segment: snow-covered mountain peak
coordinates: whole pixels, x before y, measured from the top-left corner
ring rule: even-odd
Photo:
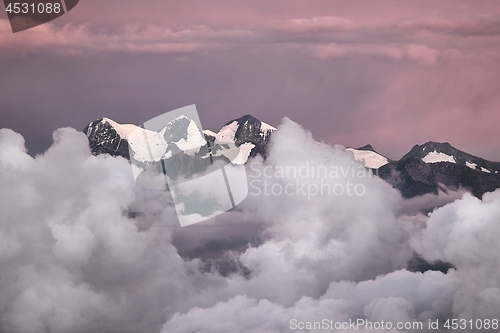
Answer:
[[[400,160],[404,160],[410,157],[416,157],[427,163],[437,163],[444,162],[464,165],[474,170],[490,173],[497,173],[500,169],[500,163],[485,160],[462,151],[454,147],[448,142],[441,143],[432,141],[430,141],[422,145],[416,145]]]
[[[402,159],[410,156],[414,156],[422,159],[424,157],[432,152],[444,154],[450,156],[454,156],[459,150],[455,148],[447,142],[442,143],[430,141],[420,145],[416,145],[411,149],[409,153],[405,155]]]
[[[357,148],[357,150],[364,150],[369,151],[376,152],[375,150],[371,144],[367,144],[361,147]]]
[[[375,151],[373,147],[369,144],[364,146],[356,149],[352,148],[347,148],[346,151],[352,152],[355,160],[363,163],[366,168],[377,169],[389,163],[389,159]]]
[[[222,136],[223,134],[225,138],[230,137],[241,140],[241,136],[245,136],[251,133],[254,135],[259,134],[259,136],[264,137],[277,129],[266,123],[262,122],[256,118],[250,115],[246,115],[239,118],[230,121],[225,124],[221,129],[218,134]]]
[[[138,126],[131,124],[120,124],[116,122],[109,118],[103,117],[100,121],[101,124],[106,124],[106,123],[110,124],[115,131],[123,138],[127,137],[131,132],[138,128]]]
[[[182,115],[169,122],[166,126],[161,129],[159,133],[167,144],[168,145],[167,152],[176,153],[182,151],[188,154],[193,155],[199,152],[202,147],[206,146],[207,142],[201,129],[197,125],[195,121],[185,116]]]
[[[271,135],[276,129],[272,126],[261,121],[250,115],[246,115],[239,118],[229,121],[221,128],[219,132],[215,134],[214,144],[223,144],[229,142],[233,143],[241,149],[241,153],[245,162],[250,157],[256,156],[257,154],[266,155],[266,146],[270,139]]]

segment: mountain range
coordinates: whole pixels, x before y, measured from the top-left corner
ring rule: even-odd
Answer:
[[[193,121],[185,117],[180,117],[170,122],[159,132],[153,132],[131,124],[123,125],[105,117],[89,123],[82,131],[87,135],[92,153],[96,155],[107,154],[114,156],[121,156],[134,162],[144,169],[151,168],[159,172],[161,167],[172,178],[189,175],[198,172],[216,160],[221,160],[226,163],[245,164],[249,158],[259,155],[266,156],[268,146],[275,128],[250,115],[228,121],[218,132],[200,129]],[[464,152],[447,143],[440,143],[431,141],[421,145],[416,145],[398,161],[392,160],[379,153],[369,144],[359,148],[349,148],[345,150],[352,152],[355,160],[359,161],[402,193],[406,199],[430,193],[435,194],[463,189],[469,191],[476,197],[481,197],[484,193],[500,188],[500,163],[486,160]],[[147,147],[140,144],[145,138],[148,143]]]

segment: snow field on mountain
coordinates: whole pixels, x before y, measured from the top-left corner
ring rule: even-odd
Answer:
[[[456,163],[455,158],[452,156],[439,152],[434,151],[429,153],[424,157],[421,159],[426,163],[430,163],[445,162]]]
[[[365,167],[375,169],[377,169],[386,164],[389,162],[385,157],[381,155],[371,151],[360,150],[349,148],[345,150],[352,152],[354,155],[354,159],[357,161],[363,162],[365,166]]]

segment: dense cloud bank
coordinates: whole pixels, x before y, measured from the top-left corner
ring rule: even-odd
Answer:
[[[370,174],[358,173],[358,165],[343,147],[318,144],[306,130],[285,118],[271,144],[268,159],[255,158],[247,165],[249,180],[262,189],[264,182],[275,189],[298,186],[314,189],[314,185],[339,189],[348,183],[362,185],[363,194],[304,193],[297,191],[292,195],[256,195],[255,191],[236,209],[213,220],[180,229],[169,193],[141,189],[136,186],[126,160],[107,156],[91,156],[85,135],[69,128],[56,130],[52,147],[42,155],[32,158],[25,152],[23,136],[6,129],[0,131],[0,332],[32,333],[103,332],[299,332],[291,323],[319,322],[325,319],[340,322],[362,319],[374,322],[423,322],[425,329],[429,320],[444,323],[447,318],[494,319],[500,312],[500,242],[500,191],[486,194],[482,201],[467,195],[436,210],[429,215],[401,213],[414,204],[406,202],[387,183]],[[438,260],[451,263],[455,267],[446,274],[438,271],[412,272],[406,269],[415,252],[430,262]],[[276,170],[296,170],[308,163],[310,168],[345,171],[341,176],[318,177],[276,174]]]

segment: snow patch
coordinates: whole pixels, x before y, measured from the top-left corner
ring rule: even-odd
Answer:
[[[162,159],[168,146],[163,137],[159,133],[137,127],[128,134],[126,138],[129,144],[129,147],[132,152],[131,157],[140,162],[158,161]]]
[[[203,130],[203,133],[206,135],[214,137],[216,136],[216,133],[210,130]]]
[[[206,145],[206,141],[200,130],[196,124],[192,119],[188,125],[187,132],[187,139],[181,138],[178,142],[174,142],[177,146],[177,147],[186,153],[193,156],[198,153],[201,148]]]
[[[276,128],[266,123],[262,122],[261,123],[261,131],[275,131],[276,129]]]
[[[472,169],[476,170],[477,164],[474,163],[469,161],[466,161],[466,166]]]
[[[243,144],[239,146],[240,152],[238,156],[232,162],[233,164],[237,164],[242,165],[246,163],[249,157],[252,150],[255,146],[254,144],[250,143],[243,143]]]
[[[490,173],[491,173],[491,171],[483,167],[477,168],[477,164],[474,163],[469,161],[466,161],[466,166],[470,168],[475,170],[479,170],[483,172]],[[496,173],[499,171],[494,172]]]
[[[115,130],[122,139],[126,139],[129,134],[133,131],[138,128],[138,126],[131,124],[120,124],[108,118],[103,118],[100,123],[109,123]]]
[[[237,121],[233,121],[233,122],[225,126],[216,134],[216,138],[215,141],[218,142],[234,142],[235,134],[236,131],[238,127],[238,123]]]
[[[365,166],[365,167],[375,169],[377,169],[386,164],[389,162],[388,159],[381,155],[371,151],[359,150],[348,148],[347,151],[351,151],[354,155],[354,159],[357,161],[363,162]]]
[[[422,160],[426,163],[448,162],[452,163],[456,163],[456,161],[454,157],[440,152],[435,151],[431,151],[433,152],[428,153]]]

